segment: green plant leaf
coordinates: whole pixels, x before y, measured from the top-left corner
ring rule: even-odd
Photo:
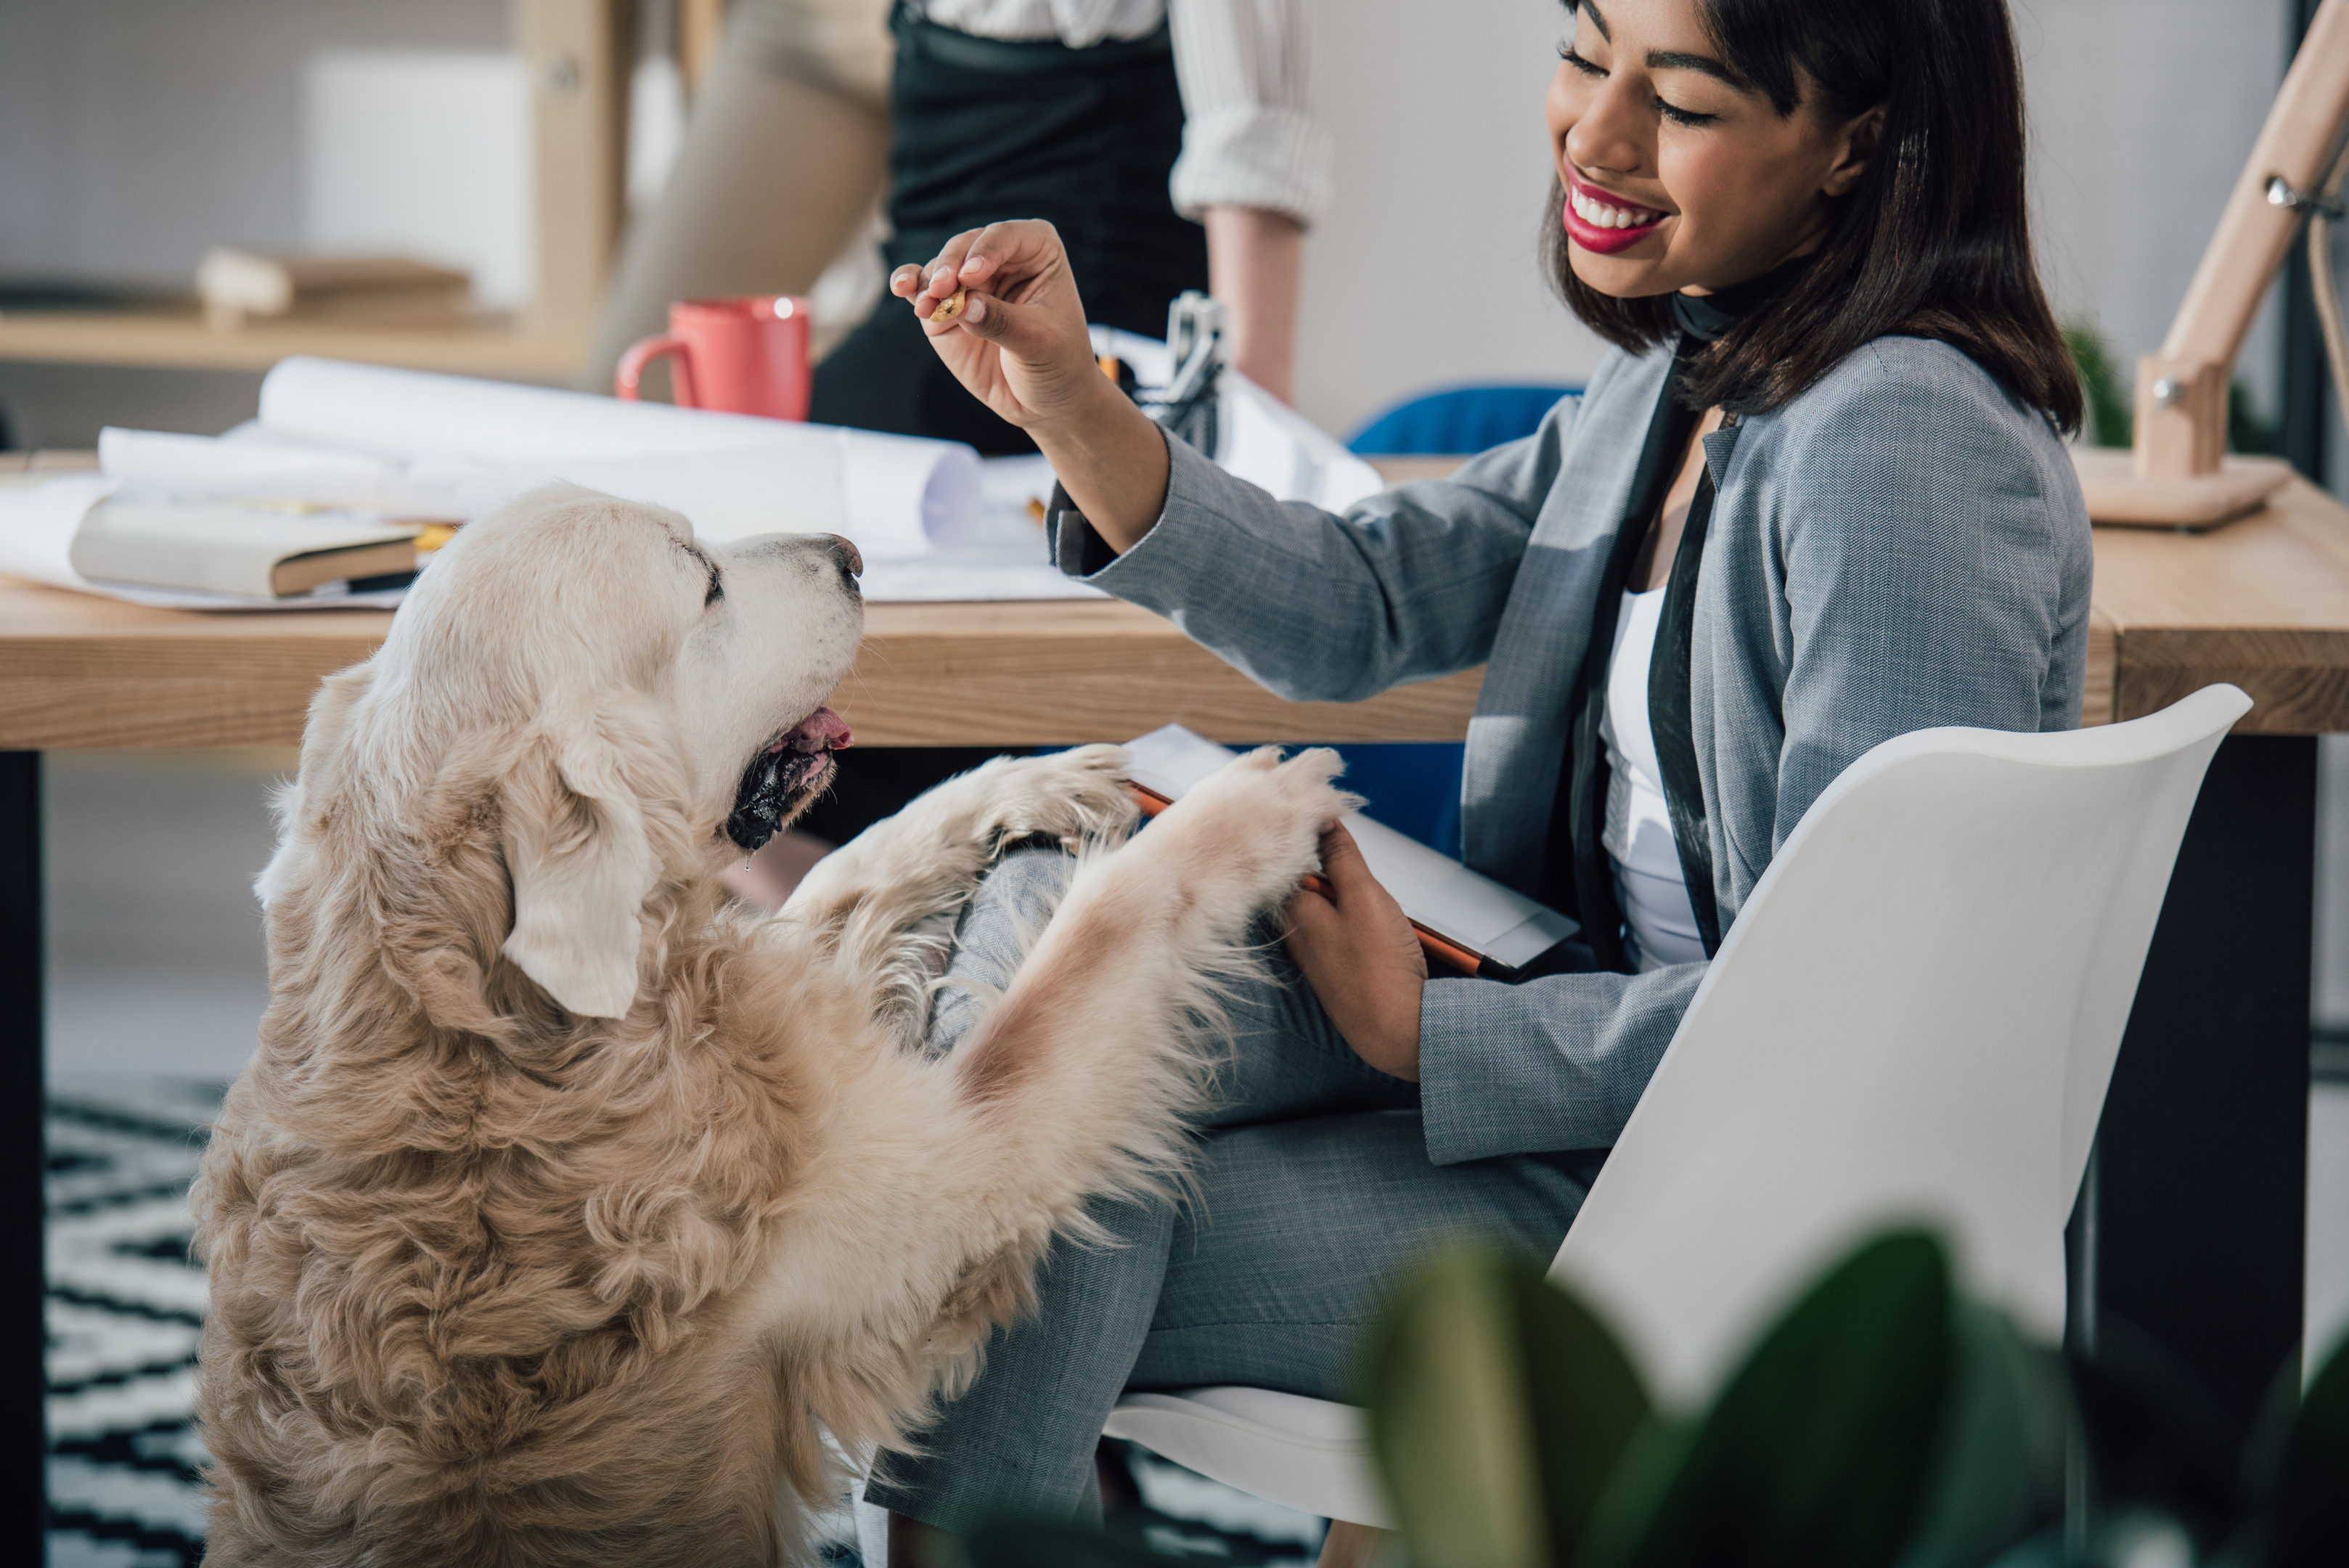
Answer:
[[[2126,447],[2131,445],[2134,419],[2133,379],[2123,376],[2102,336],[2085,321],[2075,320],[2064,326],[2063,335],[2079,376],[2089,413],[2090,432],[2095,444],[2106,447]]]
[[[1699,1428],[1680,1440],[1661,1422],[1642,1434],[1597,1513],[1576,1563],[1582,1568],[1879,1568],[1895,1562],[1917,1520],[1948,1400],[1954,1357],[1950,1271],[1939,1242],[1920,1231],[1895,1231],[1868,1241],[1834,1268],[1771,1328],[1724,1387]]]
[[[2070,1405],[2061,1355],[2025,1340],[2002,1312],[1962,1300],[1955,1305],[1958,1357],[1951,1397],[1916,1529],[1899,1559],[1900,1568],[1978,1568],[1999,1559],[2063,1517]]]
[[[1499,1251],[1465,1250],[1440,1255],[1414,1275],[1394,1298],[1369,1350],[1365,1392],[1372,1451],[1416,1568],[1546,1568],[1554,1559],[1554,1542],[1575,1539],[1625,1443],[1648,1412],[1648,1397],[1619,1344],[1588,1307],[1547,1283],[1535,1260]]]
[[[1579,1541],[1609,1480],[1637,1433],[1654,1413],[1642,1379],[1620,1343],[1593,1310],[1575,1295],[1550,1283],[1544,1272],[1521,1260],[1514,1279],[1547,1518],[1553,1547]]]
[[[2268,1568],[2333,1568],[2342,1561],[2349,1537],[2349,1339],[2344,1339],[2307,1386],[2287,1439],[2275,1486],[2265,1560]]]

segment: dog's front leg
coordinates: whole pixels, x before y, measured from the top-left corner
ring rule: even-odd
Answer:
[[[1121,748],[1098,744],[1037,758],[999,758],[936,786],[821,860],[796,890],[777,919],[813,930],[838,945],[852,972],[881,972],[908,961],[908,943],[924,949],[936,941],[938,921],[967,904],[981,875],[1006,846],[1031,836],[1051,836],[1071,852],[1124,836],[1139,813],[1122,778],[1126,757]]]
[[[1253,964],[1252,925],[1286,898],[1314,863],[1321,827],[1359,803],[1330,786],[1339,758],[1317,750],[1284,764],[1268,749],[1214,774],[1127,846],[1085,860],[1029,958],[957,1050],[942,1060],[907,1052],[859,1055],[824,1120],[826,1149],[810,1163],[844,1175],[803,1205],[771,1279],[772,1312],[831,1347],[815,1361],[838,1374],[837,1392],[810,1391],[835,1432],[856,1430],[859,1440],[894,1441],[881,1426],[856,1428],[856,1388],[895,1384],[902,1420],[916,1414],[929,1376],[956,1384],[991,1325],[1012,1316],[1052,1235],[1085,1230],[1084,1204],[1095,1194],[1140,1191],[1180,1173],[1185,1116],[1205,1105],[1216,1041],[1200,1020],[1213,1015],[1215,981]]]
[[[1361,803],[1330,785],[1341,761],[1330,750],[1309,751],[1285,763],[1268,747],[1215,773],[1126,846],[1082,865],[1029,960],[950,1060],[961,1096],[981,1126],[1004,1139],[1005,1175],[1032,1205],[1030,1222],[1059,1228],[1094,1193],[1123,1189],[1176,1158],[1174,1137],[1204,1090],[1206,1044],[1196,1020],[1214,1016],[1216,981],[1252,966],[1251,926],[1289,896],[1314,864],[1323,826]]]

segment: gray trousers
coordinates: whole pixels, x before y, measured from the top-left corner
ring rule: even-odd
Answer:
[[[1069,1516],[1092,1505],[1093,1453],[1108,1413],[1123,1392],[1236,1383],[1340,1401],[1354,1397],[1359,1345],[1388,1290],[1433,1248],[1466,1236],[1495,1241],[1548,1259],[1580,1206],[1604,1152],[1506,1158],[1439,1168],[1426,1158],[1415,1086],[1368,1067],[1345,1044],[1297,971],[1276,951],[1269,981],[1245,987],[1231,1004],[1237,1051],[1221,1104],[1200,1135],[1199,1198],[1191,1201],[1097,1202],[1094,1212],[1121,1246],[1056,1245],[1040,1279],[1041,1312],[996,1337],[981,1376],[921,1439],[924,1454],[887,1456],[864,1490],[867,1501],[955,1531],[999,1508]],[[1006,858],[964,915],[949,971],[999,984],[1008,979],[1019,912],[1033,926],[1070,864],[1056,851],[1022,850]],[[931,1045],[949,1050],[977,1017],[968,995],[942,992],[932,1019]]]

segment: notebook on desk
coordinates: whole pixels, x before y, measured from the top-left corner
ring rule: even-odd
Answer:
[[[307,594],[328,583],[373,584],[414,574],[417,527],[345,516],[320,516],[221,504],[130,500],[117,496],[90,506],[72,538],[68,558],[74,570],[94,581],[274,599]]]
[[[1435,968],[1505,980],[1517,978],[1579,929],[1575,920],[1358,812],[1343,819],[1374,876],[1404,909]],[[1171,724],[1127,742],[1129,778],[1149,811],[1173,803],[1201,779],[1239,754],[1178,724]]]

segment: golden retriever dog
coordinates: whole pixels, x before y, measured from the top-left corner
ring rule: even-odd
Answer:
[[[1249,930],[1313,866],[1319,828],[1354,804],[1332,787],[1333,753],[1255,754],[1228,766],[1138,836],[1114,747],[994,763],[941,786],[827,857],[776,917],[725,901],[711,876],[788,821],[825,783],[846,729],[822,703],[850,667],[863,628],[853,548],[831,536],[774,536],[707,549],[675,514],[558,486],[469,526],[423,574],[376,656],[327,680],[310,711],[297,780],[280,794],[280,845],[262,877],[273,990],[256,1054],[228,1096],[192,1198],[212,1301],[202,1347],[201,1420],[214,1463],[210,1560],[222,1564],[739,1564],[789,1561],[810,1549],[810,1511],[845,1486],[838,1459],[899,1443],[973,1375],[988,1333],[1032,1303],[1032,1271],[1055,1234],[1083,1234],[1085,1200],[1180,1179],[1185,1124],[1211,1075],[1214,981],[1252,962]],[[1002,846],[1037,835],[1080,851],[1079,870],[1015,976],[951,1054],[921,1044],[941,936]]]

